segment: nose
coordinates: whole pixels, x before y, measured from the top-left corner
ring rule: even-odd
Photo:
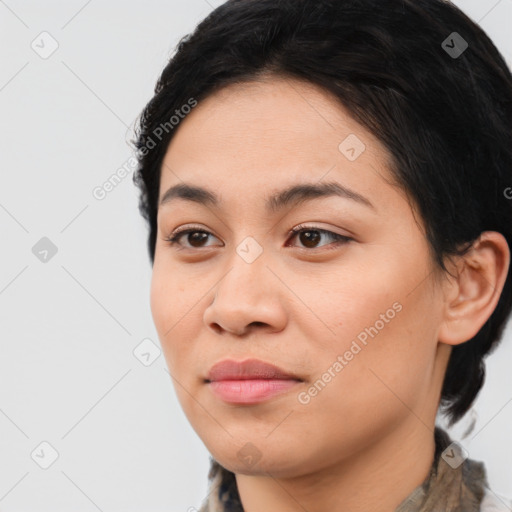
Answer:
[[[270,270],[264,259],[260,257],[255,261],[248,263],[236,255],[229,270],[220,280],[214,288],[214,297],[212,302],[206,309],[204,313],[204,324],[218,335],[225,331],[240,336],[244,336],[257,329],[263,329],[269,332],[277,332],[283,330],[287,321],[287,315],[284,307],[286,288],[276,276],[274,271]]]

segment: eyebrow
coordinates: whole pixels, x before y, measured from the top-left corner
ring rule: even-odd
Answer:
[[[352,190],[336,182],[327,182],[323,183],[305,183],[297,184],[273,194],[266,199],[265,206],[267,211],[271,213],[276,213],[286,207],[296,206],[299,204],[313,199],[334,196],[350,199],[376,211],[375,207],[367,198]],[[163,195],[160,201],[160,206],[170,202],[174,199],[180,199],[219,208],[221,201],[214,191],[193,184],[182,183],[170,187]]]

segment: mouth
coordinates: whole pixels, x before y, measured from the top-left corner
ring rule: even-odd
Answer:
[[[272,364],[256,359],[249,359],[244,361],[224,360],[214,365],[204,381],[215,396],[226,402],[236,404],[253,404],[268,400],[289,391],[303,381],[299,377]]]

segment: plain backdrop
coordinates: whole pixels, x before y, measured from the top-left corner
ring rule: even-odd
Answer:
[[[0,297],[0,511],[70,512],[186,511],[199,506],[207,492],[208,453],[181,410],[163,358],[149,308],[150,263],[146,245],[146,227],[138,211],[138,198],[131,172],[101,200],[92,192],[127,162],[133,152],[128,143],[134,121],[153,93],[154,84],[180,38],[191,31],[218,3],[208,0],[128,1],[70,0],[66,2],[1,0],[0,5],[0,146],[1,150],[0,227],[1,238]],[[512,418],[512,334],[509,326],[501,348],[488,360],[488,379],[471,413],[451,434],[467,449],[471,458],[486,462],[491,489],[512,498],[512,443],[510,435]],[[463,0],[456,2],[473,20],[478,21],[508,60],[512,61],[512,0]],[[465,429],[474,421],[473,433],[462,440]]]

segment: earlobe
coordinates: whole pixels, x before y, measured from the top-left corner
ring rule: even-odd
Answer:
[[[495,310],[506,280],[510,263],[510,251],[506,239],[498,232],[487,231],[482,233],[480,237],[475,241],[470,251],[458,259],[455,276],[446,281],[445,292],[444,318],[440,328],[438,338],[440,342],[452,345],[462,344],[475,336]]]

